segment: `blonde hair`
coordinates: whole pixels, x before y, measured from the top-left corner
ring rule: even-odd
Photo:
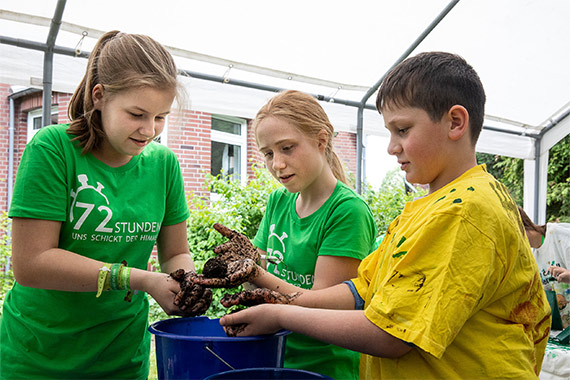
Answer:
[[[77,140],[82,148],[82,154],[98,149],[105,137],[100,112],[94,109],[92,94],[93,89],[98,83],[104,87],[106,96],[112,96],[118,93],[140,87],[149,87],[167,90],[172,90],[179,96],[180,86],[177,77],[177,68],[171,55],[163,46],[148,36],[136,34],[129,34],[116,31],[111,31],[104,34],[97,42],[89,58],[85,75],[72,97],[68,107],[68,115],[71,123],[66,133],[77,136],[72,140]]]
[[[311,95],[295,90],[287,90],[275,96],[259,110],[252,124],[256,135],[258,126],[261,121],[268,117],[274,117],[288,122],[295,126],[297,129],[310,138],[316,138],[319,133],[324,130],[328,137],[325,149],[325,155],[328,163],[335,177],[340,181],[346,184],[347,182],[345,171],[338,156],[334,151],[332,143],[334,135],[334,128],[324,110],[316,99]]]

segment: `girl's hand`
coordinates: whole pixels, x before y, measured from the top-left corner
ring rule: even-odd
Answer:
[[[300,295],[300,293],[284,294],[264,288],[256,288],[252,290],[246,290],[238,293],[230,294],[225,294],[223,298],[219,301],[226,308],[237,305],[250,306],[267,303],[274,304],[289,304]]]
[[[169,275],[180,284],[180,290],[175,297],[174,303],[182,312],[182,316],[187,317],[194,317],[205,313],[210,305],[213,297],[212,290],[201,285],[194,284],[191,279],[196,276],[196,272],[192,271],[185,272],[184,269],[179,269]]]
[[[273,334],[281,329],[278,319],[279,308],[286,305],[270,304],[261,304],[250,308],[226,315],[220,319],[220,323],[224,328],[228,336],[247,336]]]
[[[213,226],[218,232],[230,240],[214,248],[214,251],[218,256],[207,261],[204,266],[203,275],[196,275],[192,281],[196,284],[216,288],[230,288],[238,286],[255,278],[259,272],[259,267],[255,264],[260,261],[260,256],[259,252],[252,244],[246,236],[219,223],[215,223]]]
[[[153,297],[165,312],[168,315],[177,315],[187,317],[201,315],[207,310],[211,302],[211,290],[202,288],[202,291],[197,294],[186,294],[187,290],[181,290],[181,284],[174,278],[170,275],[164,273],[150,272],[146,272],[144,281],[145,287],[141,290],[145,291]],[[193,288],[198,286],[192,284]]]
[[[558,282],[569,283],[570,283],[570,270],[561,267],[555,266],[551,266],[548,268],[548,272],[549,272],[556,278]]]
[[[156,302],[160,305],[167,315],[179,315],[181,310],[174,304],[174,300],[177,293],[180,292],[180,284],[169,275],[164,273],[152,272],[145,271],[144,280],[144,288],[139,290],[145,291],[154,298]]]

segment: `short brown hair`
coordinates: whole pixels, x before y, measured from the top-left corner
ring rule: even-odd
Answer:
[[[416,107],[425,110],[433,121],[439,121],[452,106],[459,105],[465,107],[469,114],[471,143],[475,146],[483,125],[486,96],[480,78],[473,68],[460,56],[444,52],[425,52],[406,59],[389,72],[383,81],[376,100],[377,109],[381,114],[384,107],[392,105],[400,107]]]

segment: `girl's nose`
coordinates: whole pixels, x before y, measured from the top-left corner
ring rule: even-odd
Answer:
[[[156,122],[154,119],[149,119],[151,120],[146,120],[144,121],[139,129],[140,134],[147,138],[153,138],[155,135],[157,129]]]
[[[280,170],[284,168],[286,166],[285,161],[282,156],[278,154],[274,154],[273,160],[272,162],[272,166],[274,170]]]

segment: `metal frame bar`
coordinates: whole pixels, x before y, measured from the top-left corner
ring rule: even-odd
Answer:
[[[46,49],[44,53],[43,80],[42,112],[42,125],[45,126],[49,125],[51,121],[52,86],[53,82],[53,69],[54,47],[57,36],[62,20],[63,13],[66,4],[66,0],[58,0],[52,21],[51,21],[46,43]]]
[[[407,49],[375,84],[366,92],[359,105],[357,115],[357,162],[356,185],[356,190],[360,195],[362,191],[362,183],[363,177],[362,173],[363,151],[363,113],[366,103],[373,93],[377,91],[387,74],[389,72],[396,66],[409,56],[439,23],[451,10],[460,0],[452,0],[445,8]]]

